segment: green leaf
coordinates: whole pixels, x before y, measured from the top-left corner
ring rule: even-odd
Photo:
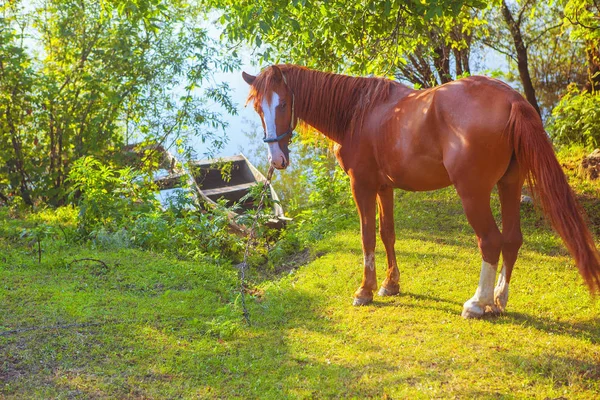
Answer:
[[[263,33],[268,33],[270,29],[269,25],[263,20],[262,19],[259,23],[260,28]]]
[[[289,21],[292,27],[295,31],[300,31],[300,26],[299,22],[295,19],[294,18],[290,18]]]
[[[384,4],[384,8],[383,15],[384,17],[388,17],[390,15],[391,7],[391,1],[389,0],[385,0]]]

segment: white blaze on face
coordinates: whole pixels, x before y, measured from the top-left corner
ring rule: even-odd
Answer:
[[[266,128],[266,138],[273,139],[277,137],[276,122],[276,111],[280,101],[278,93],[273,92],[270,104],[268,102],[266,96],[262,102],[262,108],[264,121]],[[275,168],[283,168],[286,164],[286,159],[277,141],[272,143],[268,143],[268,153],[269,161]]]

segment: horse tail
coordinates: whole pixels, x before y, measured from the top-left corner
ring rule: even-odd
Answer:
[[[549,139],[543,127],[541,119],[533,107],[523,100],[513,103],[507,127],[508,133],[512,133],[512,142],[518,163],[527,174],[528,183],[535,200],[541,202],[542,209],[552,226],[559,234],[574,259],[579,272],[592,292],[600,291],[600,256],[597,251],[592,235],[585,222],[582,211],[555,155]]]

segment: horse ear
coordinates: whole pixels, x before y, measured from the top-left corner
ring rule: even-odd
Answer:
[[[250,85],[252,85],[256,78],[257,77],[252,75],[245,73],[247,72],[242,72],[242,76],[245,82],[249,84]]]
[[[278,67],[274,65],[272,67],[273,71],[273,75],[275,79],[276,82],[279,82],[283,80],[283,74],[279,67]]]

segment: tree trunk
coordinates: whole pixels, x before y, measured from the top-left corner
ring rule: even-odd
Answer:
[[[520,28],[521,20],[515,21],[507,5],[505,0],[503,0],[501,8],[504,19],[509,28],[512,37],[514,42],[517,55],[517,64],[520,77],[522,83],[526,98],[535,109],[540,116],[541,114],[528,68],[528,58],[527,49],[523,40]]]
[[[16,168],[16,172],[19,176],[18,184],[23,201],[28,205],[33,205],[27,183],[27,176],[22,149],[22,141],[18,134],[17,129],[12,119],[12,113],[10,105],[7,105],[6,116],[9,127],[10,138],[14,154],[14,167]],[[13,92],[13,98],[14,96],[14,90]]]
[[[450,50],[446,45],[441,45],[434,50],[436,56],[434,60],[436,70],[439,76],[439,82],[442,84],[452,81],[452,78],[450,72]]]
[[[470,54],[472,39],[472,34],[465,34],[464,38],[468,46],[460,51],[462,68],[464,72],[470,75],[471,73],[469,60],[470,62]]]
[[[586,51],[588,66],[588,80],[584,88],[586,90],[590,92],[596,92],[600,90],[600,38],[595,40],[588,40],[586,44]]]

